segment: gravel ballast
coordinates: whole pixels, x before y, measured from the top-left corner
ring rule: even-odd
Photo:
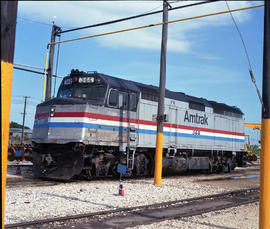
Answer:
[[[193,197],[218,193],[225,191],[224,189],[211,188],[206,185],[201,185],[195,184],[184,179],[182,180],[176,179],[163,179],[163,183],[162,187],[153,186],[153,179],[135,180],[123,182],[125,195],[120,197],[118,194],[118,188],[119,184],[117,181],[72,183],[66,183],[55,186],[44,187],[10,188],[6,189],[6,197],[5,224],[48,218],[105,210],[144,205]]]
[[[171,201],[220,193],[235,190],[235,187],[218,187],[214,185],[203,184],[199,182],[195,182],[197,176],[178,176],[174,177],[168,177],[162,178],[162,186],[160,187],[153,185],[153,178],[123,180],[125,195],[123,196],[118,195],[119,182],[116,180],[80,182],[70,183],[60,183],[53,186],[31,187],[9,187],[6,189],[5,210],[5,224],[9,224],[43,219],[71,215],[83,214],[85,213],[116,209],[124,207],[131,207]],[[141,226],[137,228],[211,228],[215,228],[207,225],[213,223],[207,219],[215,219],[218,223],[223,221],[218,219],[219,215],[214,212],[209,215],[205,214],[197,217],[185,218],[185,220],[171,220],[149,225]],[[246,213],[248,220],[254,222],[253,227],[239,227],[244,216],[238,214],[239,210],[227,210],[237,219],[229,228],[256,228],[258,215],[256,215],[258,211],[257,205],[253,205],[256,207],[251,207]],[[7,176],[7,184],[9,179],[14,179],[16,176],[10,169]],[[17,182],[23,182],[24,173],[20,178]],[[252,205],[247,205],[238,207],[246,210],[246,206],[254,206]],[[216,227],[218,228],[227,228],[224,220],[225,226]],[[197,221],[203,223],[200,225],[196,224]],[[208,176],[199,176],[203,178]],[[191,225],[190,227],[184,225]]]

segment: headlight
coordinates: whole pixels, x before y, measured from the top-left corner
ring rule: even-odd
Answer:
[[[87,77],[86,80],[87,78],[87,83],[94,83],[94,77]]]
[[[72,83],[72,80],[73,79],[69,78],[64,81],[64,85],[68,85]]]
[[[50,112],[50,117],[54,117],[55,109],[54,107],[51,107]]]

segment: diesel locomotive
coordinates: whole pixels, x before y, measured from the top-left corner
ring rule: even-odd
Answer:
[[[127,171],[126,176],[145,176],[153,174],[154,166],[154,158],[156,142],[157,109],[159,92],[157,87],[114,77],[96,72],[84,72],[72,69],[70,74],[63,78],[56,97],[37,105],[32,137],[33,145],[33,170],[36,177],[58,179],[68,179],[79,176],[88,178],[117,175],[117,168],[118,164],[126,165]],[[167,120],[164,124],[163,157],[162,167],[163,174],[178,173],[189,170],[196,170],[212,172],[229,172],[237,166],[242,167],[246,164],[246,152],[244,145],[244,115],[239,108],[201,98],[194,97],[183,93],[166,90],[165,97],[165,116]]]

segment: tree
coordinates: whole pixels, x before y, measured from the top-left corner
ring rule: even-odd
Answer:
[[[23,126],[15,122],[11,121],[10,126],[10,128],[20,128],[21,130],[22,127]],[[25,126],[24,129],[31,129],[29,127]]]

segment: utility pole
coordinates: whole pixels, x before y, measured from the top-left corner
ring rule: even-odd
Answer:
[[[166,73],[166,63],[167,43],[167,39],[168,25],[166,22],[162,27],[162,34],[161,49],[160,70],[160,74],[159,95],[158,105],[157,124],[156,149],[155,154],[155,163],[154,180],[154,184],[160,186],[161,186],[162,166],[163,143],[163,124],[165,119],[164,118],[164,105],[165,95]],[[163,23],[168,21],[168,6],[169,4],[164,0],[163,3]]]
[[[270,2],[265,0],[264,3],[264,37],[263,60],[263,89],[262,91],[264,110],[262,106],[262,120],[261,145],[262,153],[261,158],[260,181],[260,203],[259,226],[260,229],[266,229],[270,228],[270,171],[269,167],[270,163]]]
[[[49,66],[47,71],[48,75],[47,75],[46,92],[45,101],[50,99],[51,97],[52,78],[53,71],[54,57],[54,53],[55,45],[51,43],[54,43],[56,39],[57,34],[61,29],[61,28],[57,26],[53,23],[51,37],[49,57]]]
[[[6,185],[7,157],[9,133],[10,117],[11,95],[12,87],[13,69],[14,49],[15,43],[16,23],[17,15],[18,1],[1,1],[1,126],[1,138],[2,142],[1,147],[1,189],[2,199],[1,203],[2,215],[2,228],[4,228],[5,197]]]
[[[21,143],[23,146],[24,142],[24,128],[25,120],[26,110],[27,98],[31,98],[28,96],[24,96],[25,100],[24,105],[24,112],[20,114],[23,114],[23,121],[22,128]]]

